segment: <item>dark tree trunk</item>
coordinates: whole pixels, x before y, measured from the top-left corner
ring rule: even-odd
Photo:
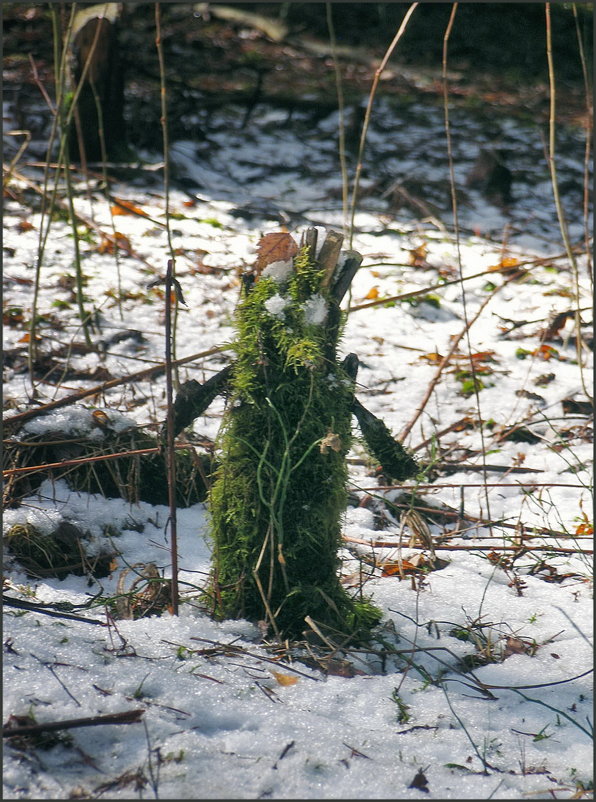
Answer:
[[[101,16],[106,4],[83,9],[79,13],[84,16],[74,28],[72,43],[74,65],[73,72],[74,88],[82,84],[69,137],[70,158],[76,161],[101,161],[103,157],[101,137],[102,131],[107,159],[117,159],[126,153],[125,126],[123,113],[124,101],[124,87],[122,63],[118,43],[119,10],[112,8],[105,16]],[[115,8],[119,4],[109,4]]]

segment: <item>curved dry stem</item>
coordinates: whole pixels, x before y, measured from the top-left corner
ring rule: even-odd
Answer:
[[[452,30],[458,5],[454,2],[443,42],[442,72],[444,115],[450,182],[450,187],[454,226],[458,267],[462,293],[462,307],[464,320],[466,325],[464,330],[465,334],[477,414],[480,422],[479,429],[482,457],[482,469],[485,482],[487,481],[487,471],[485,459],[486,450],[482,420],[479,385],[477,378],[476,366],[472,357],[472,350],[470,336],[470,325],[468,315],[466,292],[463,282],[463,274],[459,228],[458,207],[455,183],[455,176],[449,115],[447,72],[448,43]],[[485,489],[485,500],[487,507],[487,517],[491,519],[488,491]]]
[[[342,181],[342,209],[343,231],[345,237],[348,233],[348,206],[349,182],[346,159],[345,136],[345,108],[342,83],[342,78],[337,55],[337,46],[332,15],[332,4],[327,1],[326,6],[327,24],[329,33],[333,63],[334,67],[339,116],[339,135],[338,140],[340,169]]]
[[[575,22],[585,95],[586,105],[586,138],[584,156],[584,183],[583,206],[585,251],[592,296],[594,292],[593,281],[593,268],[591,248],[591,240],[589,224],[589,214],[591,191],[592,186],[590,179],[592,132],[593,132],[593,92],[588,71],[587,61],[578,20],[577,7],[575,2],[572,6]]]
[[[468,320],[461,332],[454,339],[448,351],[439,364],[436,372],[428,386],[425,394],[420,404],[417,408],[413,416],[403,429],[397,438],[399,442],[403,443],[424,410],[432,395],[434,389],[454,353],[456,352],[460,342],[467,333],[471,327],[478,319],[490,301],[494,298],[497,293],[515,279],[515,275],[504,281],[503,284],[496,288],[481,304],[474,317]]]
[[[576,257],[571,244],[567,222],[560,195],[558,180],[556,160],[556,86],[552,46],[552,31],[550,5],[548,1],[545,5],[546,27],[546,45],[550,95],[549,112],[549,134],[547,158],[551,179],[554,200],[562,238],[572,270],[576,297],[576,306],[575,321],[577,358],[582,388],[587,398],[593,402],[593,398],[588,389],[585,376],[582,356],[583,352],[583,342],[581,336],[581,322],[578,310],[580,302],[579,270]]]
[[[418,2],[414,2],[409,8],[400,26],[375,73],[366,109],[360,141],[351,202],[349,248],[352,249],[352,244],[354,229],[354,221],[363,161],[363,156],[370,119],[375,96],[380,78],[395,48],[406,29],[410,19],[414,11],[418,5]]]
[[[160,84],[161,121],[164,159],[164,185],[166,232],[170,257],[172,263],[171,272],[172,284],[176,285],[175,276],[175,254],[172,242],[172,237],[170,225],[170,194],[169,143],[166,82],[165,77],[165,64],[162,40],[161,19],[161,10],[160,3],[155,4],[155,14],[156,36],[155,42],[158,56]],[[172,324],[171,340],[172,358],[174,363],[176,359],[177,323],[178,322],[179,302],[178,294],[176,294]],[[176,390],[179,390],[179,379],[177,370],[175,370],[174,379]]]

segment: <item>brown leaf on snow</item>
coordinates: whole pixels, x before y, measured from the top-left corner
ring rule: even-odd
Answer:
[[[111,207],[111,212],[113,216],[124,215],[134,215],[144,217],[150,216],[140,208],[129,201],[122,199],[114,198],[114,203]]]
[[[515,654],[527,654],[532,655],[535,653],[536,647],[534,643],[512,636],[510,636],[505,638],[505,647],[503,653],[503,659]]]
[[[514,257],[504,257],[498,264],[494,265],[488,267],[488,271],[499,272],[506,274],[509,274],[523,271],[516,271],[519,264],[519,260]]]
[[[364,675],[365,672],[355,668],[355,667],[350,661],[336,658],[327,658],[323,660],[321,664],[324,670],[327,675],[337,676],[345,678],[352,678],[358,675]]]
[[[274,232],[265,235],[259,242],[257,259],[255,263],[255,270],[259,273],[268,265],[274,262],[281,261],[287,261],[293,257],[298,251],[298,247],[292,235],[286,232]]]
[[[554,318],[550,322],[542,335],[544,340],[552,340],[558,335],[565,324],[568,318],[572,318],[575,312],[571,311],[563,312],[556,314]]]
[[[290,686],[295,685],[298,681],[298,677],[293,676],[273,670],[270,670],[278,684],[282,686]]]
[[[119,249],[129,252],[132,246],[128,237],[120,232],[116,231],[114,235],[106,236],[102,235],[102,240],[96,249],[99,254],[107,254],[112,255]]]
[[[432,352],[422,355],[417,359],[426,361],[430,364],[436,364],[442,361],[444,358],[440,353],[436,352]]]
[[[409,251],[409,264],[414,267],[427,268],[430,266],[427,260],[428,251],[428,247],[426,243],[422,243],[421,245]]]
[[[95,425],[103,429],[109,429],[111,421],[109,417],[103,410],[93,410],[92,415],[93,421]]]
[[[365,300],[375,300],[379,297],[379,293],[378,286],[374,285],[368,292],[364,297]]]
[[[381,565],[382,573],[383,577],[405,574],[410,574],[415,572],[423,567],[422,565],[416,565],[411,561],[403,559],[404,560],[388,561]]]

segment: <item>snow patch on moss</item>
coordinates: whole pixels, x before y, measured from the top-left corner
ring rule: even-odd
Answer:
[[[283,320],[285,316],[284,311],[285,307],[289,304],[289,300],[276,293],[264,302],[265,308],[270,315]]]
[[[324,323],[327,317],[328,309],[328,304],[320,293],[311,296],[304,302],[303,307],[306,323],[313,325],[320,325]]]
[[[264,268],[261,275],[264,277],[272,278],[276,283],[284,283],[288,281],[293,270],[293,262],[290,258],[290,260],[272,262]]]

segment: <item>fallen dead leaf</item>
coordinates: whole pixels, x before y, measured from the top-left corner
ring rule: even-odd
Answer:
[[[278,684],[285,687],[295,685],[298,681],[298,677],[286,674],[274,670],[270,670]]]
[[[514,257],[504,257],[498,264],[490,266],[487,270],[491,271],[507,273],[510,272],[519,265],[519,260]]]
[[[511,636],[505,638],[506,644],[503,653],[503,659],[515,654],[527,654],[534,655],[535,647],[533,643]]]
[[[430,364],[434,364],[438,363],[443,360],[444,357],[440,354],[436,352],[431,352],[426,354],[421,355],[418,359],[427,361]]]
[[[411,561],[403,559],[405,560],[399,560],[386,562],[381,565],[381,570],[382,576],[391,576],[414,573],[421,570],[422,566],[418,560],[419,565],[416,565]]]
[[[425,242],[409,251],[409,264],[414,267],[425,268],[430,266],[426,258],[428,253],[428,247]]]
[[[365,300],[373,300],[377,299],[379,295],[379,291],[377,286],[375,284],[364,297]]]
[[[140,208],[129,201],[121,199],[114,198],[115,203],[111,207],[111,212],[113,216],[124,215],[135,215],[145,217],[149,217],[149,215]]]
[[[117,249],[127,251],[131,251],[131,243],[127,236],[119,232],[115,232],[114,237],[102,237],[102,241],[97,247],[97,252],[100,254],[108,254],[113,255]]]
[[[257,259],[255,263],[255,270],[260,274],[265,267],[273,262],[282,261],[287,261],[293,257],[298,251],[298,247],[292,235],[286,232],[271,232],[260,239],[258,246],[258,252]]]

